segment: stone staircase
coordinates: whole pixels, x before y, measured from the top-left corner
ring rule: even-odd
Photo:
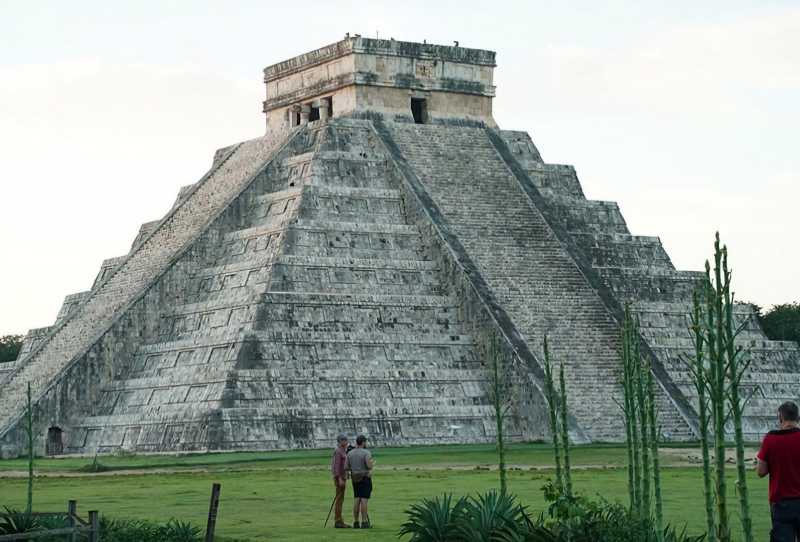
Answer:
[[[544,163],[528,135],[521,132],[502,132],[502,136],[539,191],[548,201],[550,214],[568,233],[572,241],[602,279],[606,286],[620,304],[629,303],[640,320],[642,336],[681,393],[692,401],[696,411],[696,391],[690,379],[683,359],[694,352],[688,329],[692,293],[703,276],[698,272],[676,270],[658,238],[631,235],[616,203],[591,201],[585,198],[573,167]],[[781,402],[796,398],[796,384],[800,379],[800,348],[794,343],[768,341],[760,328],[750,307],[742,304],[736,311],[740,322],[747,322],[747,327],[740,337],[741,344],[751,352],[752,364],[743,385],[752,396],[746,412],[745,429],[747,438],[756,441],[774,425],[774,413]],[[666,436],[674,440],[694,437],[693,433],[670,422],[663,427],[674,427]],[[662,408],[661,419],[677,412],[669,408]]]
[[[181,204],[174,207],[150,234],[139,242],[123,261],[116,266],[67,317],[49,331],[46,337],[26,355],[25,359],[5,381],[0,391],[0,438],[11,429],[22,413],[27,385],[31,384],[34,398],[38,398],[57,382],[60,374],[85,353],[111,326],[126,309],[202,232],[208,225],[246,185],[283,142],[260,138],[236,146],[187,194]]]
[[[80,419],[71,432],[68,451],[243,449],[328,446],[340,431],[368,432],[374,442],[385,444],[491,441],[494,426],[486,392],[486,375],[472,339],[458,322],[458,305],[416,227],[408,223],[400,191],[368,124],[332,121],[309,129],[314,144],[301,153],[284,155],[265,174],[261,192],[255,185],[237,201],[237,225],[220,232],[185,277],[175,302],[158,307],[157,335],[141,342],[104,389],[95,412]]]
[[[498,300],[504,307],[534,352],[540,352],[543,336],[548,333],[555,362],[565,364],[568,388],[573,399],[571,409],[583,430],[594,440],[616,440],[624,431],[619,410],[612,398],[619,396],[618,326],[603,304],[554,235],[544,219],[532,206],[482,128],[397,124],[388,124],[398,147],[445,217],[448,226],[463,244]]]
[[[492,419],[486,391],[486,376],[470,335],[465,333],[457,317],[457,304],[415,226],[409,224],[402,195],[381,148],[368,123],[335,119],[319,137],[319,145],[302,176],[303,191],[296,219],[288,227],[282,253],[274,263],[270,290],[262,301],[263,319],[255,320],[250,339],[258,344],[259,354],[245,367],[237,369],[234,399],[223,410],[224,420],[233,427],[245,427],[239,420],[257,419],[263,434],[232,435],[230,447],[303,445],[326,446],[341,431],[369,433],[373,441],[383,444],[486,441],[492,439]],[[301,355],[271,354],[275,342]]]
[[[63,428],[65,452],[266,449],[328,446],[339,432],[365,432],[380,445],[492,441],[495,430],[482,351],[488,335],[500,329],[520,359],[510,372],[521,380],[507,432],[510,439],[540,438],[546,433],[538,356],[546,332],[556,361],[565,365],[576,439],[619,440],[624,433],[619,407],[619,329],[614,308],[629,302],[641,320],[643,338],[658,362],[659,418],[665,438],[680,441],[694,436],[684,398],[696,397],[681,357],[692,351],[685,323],[690,295],[700,275],[675,269],[657,238],[631,235],[616,203],[587,201],[572,167],[544,163],[527,134],[475,127],[377,122],[365,119],[338,118],[306,125],[280,141],[260,138],[218,151],[211,170],[200,182],[183,187],[166,217],[142,225],[127,255],[105,260],[90,290],[67,296],[53,326],[30,331],[14,369],[0,372],[0,449],[21,441],[17,426],[28,381],[32,383],[40,429]],[[800,375],[800,351],[796,344],[768,342],[744,305],[737,316],[749,325],[741,339],[755,360],[744,387],[753,395],[745,422],[748,436],[756,438],[771,425],[775,405],[794,396]]]

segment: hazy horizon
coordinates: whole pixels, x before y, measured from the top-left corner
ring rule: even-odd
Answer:
[[[306,2],[301,6],[255,2],[141,2],[123,7],[97,1],[22,3],[0,2],[0,152],[2,156],[0,238],[5,256],[0,267],[0,336],[52,324],[65,295],[89,289],[103,259],[126,254],[141,223],[158,219],[171,207],[180,186],[196,182],[209,167],[215,149],[264,133],[262,67],[341,39],[346,32],[401,39],[497,50],[495,117],[501,128],[528,131],[547,162],[574,164],[587,198],[617,201],[633,235],[659,235],[677,269],[700,270],[711,253],[716,229],[729,247],[737,298],[764,306],[800,300],[800,286],[793,278],[800,261],[791,236],[799,224],[794,208],[800,196],[800,154],[796,147],[800,113],[800,5],[796,2],[672,2],[667,5],[627,1],[554,3],[522,2]]]

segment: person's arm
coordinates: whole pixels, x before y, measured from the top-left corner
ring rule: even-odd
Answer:
[[[374,461],[372,457],[371,453],[370,453],[366,460],[366,462],[367,466],[370,471],[373,470],[374,466]]]
[[[756,456],[756,472],[761,479],[769,474],[768,455],[770,436],[768,433],[764,438],[760,449]]]

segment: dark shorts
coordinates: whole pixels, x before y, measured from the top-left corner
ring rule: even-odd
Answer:
[[[372,482],[371,477],[365,477],[358,482],[353,481],[354,498],[370,499],[372,490]]]
[[[771,504],[772,527],[770,540],[773,542],[795,542],[796,537],[800,536],[800,499],[790,499]]]

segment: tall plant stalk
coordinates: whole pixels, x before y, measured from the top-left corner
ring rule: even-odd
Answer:
[[[556,482],[561,491],[564,492],[564,483],[561,464],[561,456],[560,443],[561,433],[558,418],[558,402],[556,394],[547,337],[545,334],[543,341],[545,380],[545,391],[547,398],[549,409],[549,422],[552,436],[556,473]]]
[[[498,467],[501,493],[506,494],[507,490],[507,476],[505,458],[504,435],[504,420],[506,412],[506,407],[503,399],[504,393],[503,376],[500,358],[501,354],[496,337],[493,336],[490,342],[490,355],[492,366],[492,399],[496,423],[496,440],[498,456]]]
[[[714,504],[714,497],[709,446],[709,419],[707,391],[708,382],[704,356],[704,327],[701,291],[695,290],[693,294],[693,308],[690,331],[693,339],[694,357],[685,361],[692,376],[698,396],[698,412],[703,468],[704,494],[704,500],[706,512],[706,534],[708,542],[716,542],[716,524]]]
[[[565,380],[564,366],[562,361],[560,365],[560,371],[559,375],[560,387],[561,423],[561,432],[564,460],[563,481],[564,479],[564,492],[566,496],[571,497],[572,493],[570,450],[568,427],[568,404]]]
[[[642,460],[641,465],[641,511],[643,515],[649,517],[651,513],[651,503],[650,482],[651,478],[650,463],[650,434],[648,429],[647,400],[645,389],[645,368],[642,361],[637,333],[632,343],[633,359],[635,366],[635,375],[636,397],[639,415]],[[634,325],[634,331],[638,330],[638,321]]]
[[[27,400],[26,427],[28,450],[28,472],[27,495],[27,503],[26,510],[28,515],[32,514],[33,504],[33,479],[34,457],[34,442],[33,421],[32,410],[31,385],[29,381],[27,384]]]
[[[733,314],[733,308],[734,302],[731,290],[731,273],[728,267],[728,258],[727,247],[720,248],[719,234],[717,233],[714,251],[722,253],[722,287],[724,307],[724,322],[725,360],[728,372],[728,395],[734,428],[734,437],[736,449],[737,479],[737,487],[740,504],[740,515],[744,541],[753,542],[752,519],[750,514],[749,495],[746,477],[746,467],[744,455],[744,442],[742,426],[742,416],[746,401],[740,396],[740,386],[741,380],[747,369],[748,363],[742,361],[743,348],[735,346],[735,339],[739,331],[736,327]],[[720,271],[716,270],[717,281],[720,281]]]
[[[727,505],[725,462],[726,447],[725,438],[725,424],[727,420],[726,403],[726,366],[723,352],[724,346],[722,316],[722,284],[712,282],[710,263],[706,261],[706,318],[705,341],[707,347],[710,370],[709,387],[714,433],[715,465],[715,490],[717,510],[717,537],[720,542],[730,542],[731,535]],[[720,256],[719,251],[715,251],[715,260],[718,269]]]
[[[625,425],[626,437],[626,447],[628,462],[627,468],[628,476],[629,508],[633,509],[637,507],[637,501],[634,471],[633,436],[632,421],[632,406],[629,369],[630,351],[629,353],[628,327],[630,320],[630,307],[626,304],[623,325],[621,329],[622,349],[621,355],[622,369],[623,400],[620,407],[623,412]]]
[[[656,400],[653,374],[651,369],[648,365],[646,374],[647,410],[647,418],[650,435],[650,444],[652,448],[651,452],[653,467],[652,473],[653,477],[654,501],[654,511],[658,540],[662,542],[664,533],[663,520],[663,501],[661,489],[659,447],[659,431],[656,424]]]

